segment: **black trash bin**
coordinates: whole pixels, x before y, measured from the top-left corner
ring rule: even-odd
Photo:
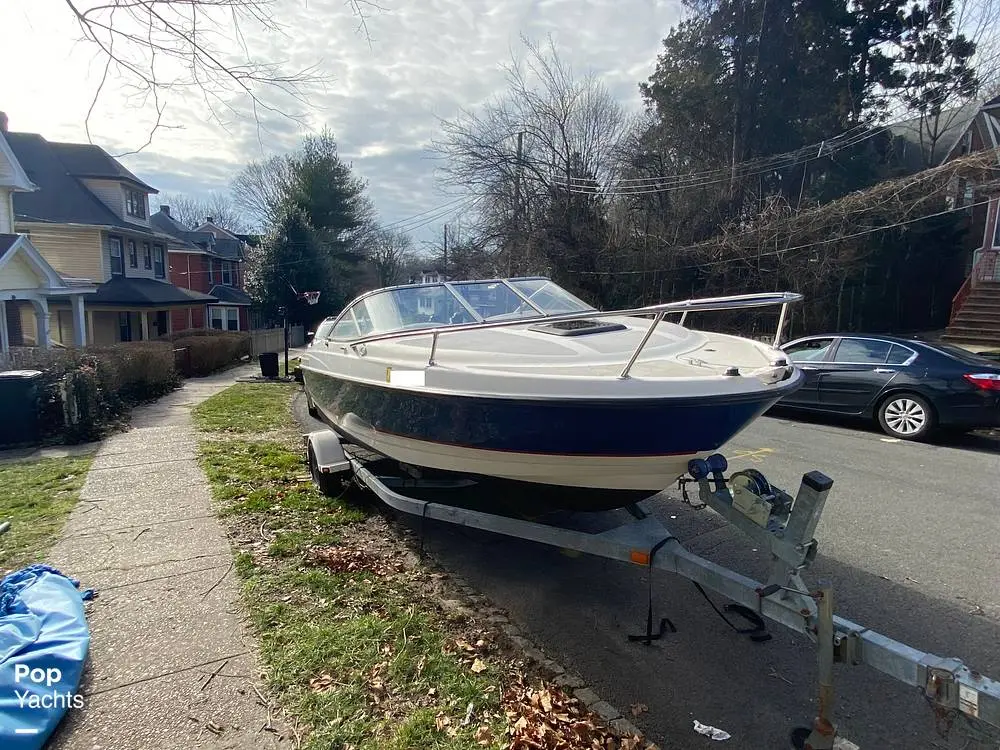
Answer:
[[[0,371],[0,414],[4,415],[0,422],[0,446],[7,446],[38,442],[40,438],[39,402],[39,381],[43,373],[35,370]]]
[[[263,377],[277,378],[279,374],[278,356],[278,352],[267,352],[259,354],[259,358],[261,373]]]

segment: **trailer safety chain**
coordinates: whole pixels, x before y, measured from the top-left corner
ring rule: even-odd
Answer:
[[[701,585],[696,581],[691,582],[725,623],[738,634],[748,634],[751,641],[758,642],[765,642],[771,640],[772,636],[767,630],[764,620],[758,613],[743,605],[735,603],[725,605],[724,610],[720,610]],[[753,624],[753,627],[740,628],[734,624],[725,616],[724,611],[737,614]]]
[[[648,647],[653,641],[662,639],[668,628],[671,633],[676,633],[677,629],[669,618],[661,618],[657,634],[653,634],[653,599],[652,584],[653,572],[652,568],[655,555],[664,545],[675,537],[671,534],[650,548],[648,564],[648,602],[646,631],[645,635],[628,635],[628,642],[641,642]]]
[[[687,485],[689,481],[694,481],[683,477],[678,478],[678,487],[682,493],[682,502],[697,510],[705,509],[708,505],[700,500],[692,501],[687,490]]]

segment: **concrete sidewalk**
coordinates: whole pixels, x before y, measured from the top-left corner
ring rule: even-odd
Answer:
[[[233,383],[236,377],[253,371],[256,365],[231,370],[214,377],[186,381],[182,388],[153,404],[133,411],[132,430],[109,438],[99,449],[76,507],[50,557],[52,564],[99,593],[87,610],[93,640],[82,688],[85,708],[71,711],[48,747],[69,750],[177,750],[184,748],[282,748],[294,746],[294,739],[273,723],[278,732],[260,731],[269,719],[269,710],[260,703],[255,643],[245,627],[229,542],[212,512],[209,485],[196,460],[197,438],[190,415],[191,407]]]

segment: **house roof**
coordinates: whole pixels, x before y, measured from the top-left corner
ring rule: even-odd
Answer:
[[[49,146],[53,149],[70,174],[80,178],[106,179],[127,181],[150,193],[158,193],[156,189],[143,182],[100,147],[92,144],[85,144],[50,142]]]
[[[894,137],[902,138],[907,144],[914,146],[901,156],[905,166],[918,171],[930,166],[937,166],[943,163],[951,153],[963,135],[970,127],[983,106],[980,102],[971,102],[963,106],[944,110],[936,117],[923,115],[888,126],[889,130]]]
[[[0,234],[0,258],[3,258],[7,251],[13,248],[16,242],[20,239],[21,235],[13,234]]]
[[[53,147],[67,144],[51,144],[38,134],[26,133],[5,133],[7,141],[30,180],[40,188],[35,192],[15,194],[13,198],[16,221],[92,225],[114,227],[144,235],[159,236],[156,232],[128,222],[118,216],[92,193],[68,168],[61,155],[64,151]]]
[[[0,129],[0,155],[8,164],[10,173],[5,186],[14,188],[15,190],[26,191],[33,191],[38,189],[36,185],[29,179],[22,166],[19,162],[5,137],[6,133]],[[0,168],[2,168],[2,162],[0,162]]]
[[[211,253],[210,244],[213,238],[210,234],[194,232],[190,230],[171,216],[161,210],[150,215],[149,220],[152,225],[162,232],[176,239],[176,244],[185,245],[187,250],[205,253]]]
[[[221,238],[217,237],[213,249],[215,254],[226,260],[238,261],[243,260],[243,242],[236,239]]]
[[[214,297],[218,299],[219,303],[234,305],[252,305],[252,299],[243,291],[232,287],[221,285],[216,285],[210,290],[210,294]]]
[[[88,299],[88,304],[118,306],[143,306],[156,307],[213,303],[217,301],[215,297],[190,290],[180,288],[168,283],[154,279],[131,277],[115,277],[99,286],[96,293]]]

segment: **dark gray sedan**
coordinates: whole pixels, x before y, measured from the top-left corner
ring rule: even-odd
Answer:
[[[947,428],[965,431],[1000,427],[1000,365],[955,346],[880,335],[833,334],[802,337],[780,347],[806,376],[803,387],[779,401],[778,407],[809,412],[856,416],[876,420],[886,434],[901,439],[914,440],[924,438],[935,428]]]

